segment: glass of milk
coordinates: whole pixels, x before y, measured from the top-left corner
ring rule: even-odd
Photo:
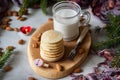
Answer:
[[[61,32],[63,35],[63,40],[65,41],[69,41],[73,40],[77,38],[79,34],[79,27],[81,23],[80,22],[80,16],[88,15],[87,16],[87,20],[84,21],[84,24],[88,24],[90,20],[90,13],[86,11],[86,12],[83,13],[81,10],[80,6],[76,3],[71,1],[62,1],[57,3],[53,6],[52,11],[53,11],[54,25],[54,30]]]

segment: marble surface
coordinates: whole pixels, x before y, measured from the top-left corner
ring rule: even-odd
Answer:
[[[49,80],[51,79],[47,79],[42,77],[38,75],[33,71],[29,65],[28,60],[27,53],[27,49],[29,38],[32,36],[30,35],[24,35],[21,33],[20,32],[8,31],[0,29],[0,47],[4,48],[9,45],[12,45],[16,47],[15,52],[14,50],[14,55],[12,59],[9,64],[14,68],[11,71],[4,74],[3,77],[0,78],[0,80],[28,80],[28,77],[32,76],[34,77],[38,80]],[[29,18],[25,21],[18,21],[16,17],[10,17],[13,19],[10,23],[12,27],[16,27],[20,28],[22,26],[29,26],[29,25],[33,27],[34,29],[38,29],[36,28],[39,27],[39,26],[47,21],[49,17],[53,17],[51,16],[50,16],[43,14],[41,10],[39,9],[30,9],[29,11],[30,15],[26,16]],[[96,66],[98,62],[102,62],[104,59],[99,57],[94,54],[89,53],[88,57],[87,58],[84,63],[80,66],[83,70],[83,72],[82,73],[86,75],[86,74],[91,72],[93,71],[93,67],[95,67]],[[105,25],[95,16],[94,17],[92,13],[91,14],[91,18],[90,23],[92,27],[91,28],[91,29],[95,29],[93,28],[98,25],[101,26]],[[18,42],[20,39],[24,39],[26,41],[24,45],[19,45]],[[71,78],[68,74],[68,76],[60,79],[58,80],[71,80]],[[19,8],[15,6],[14,6],[10,9],[13,10],[18,10]],[[97,38],[96,36],[92,35],[93,36],[93,40],[92,41]],[[88,9],[88,11],[91,11],[91,9]]]

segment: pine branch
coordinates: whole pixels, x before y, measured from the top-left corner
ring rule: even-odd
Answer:
[[[106,34],[105,34],[107,37],[108,38],[104,41],[97,42],[94,46],[94,48],[98,49],[101,48],[109,48],[107,47],[111,48],[109,47],[115,47],[116,46],[117,47],[119,45],[120,41],[120,15],[116,16],[110,14],[109,13],[107,17],[109,18],[109,23],[108,23],[106,28],[102,30],[106,30]],[[98,29],[100,30],[99,27]]]
[[[103,41],[97,42],[94,46],[94,48],[98,49],[101,48],[107,48],[110,47],[108,48],[112,47],[116,47],[114,46],[118,47],[117,46],[120,42],[120,37],[115,37],[117,38],[110,39]]]
[[[114,57],[110,64],[111,67],[116,68],[120,68],[120,50],[119,50]]]
[[[109,22],[107,25],[108,26],[107,29],[107,36],[111,38],[112,38],[116,37],[120,35],[120,14],[119,16],[115,16],[110,14],[108,14]]]
[[[30,4],[29,0],[23,0],[23,4],[22,4],[18,13],[19,16],[22,16],[26,10],[26,9]]]
[[[23,15],[27,8],[36,4],[40,5],[40,7],[43,12],[43,13],[47,14],[47,9],[46,11],[47,7],[48,7],[56,3],[57,2],[62,1],[66,1],[64,0],[23,0],[23,3],[20,8],[18,15],[21,16]]]
[[[41,0],[40,2],[40,6],[43,12],[43,13],[47,14],[46,7],[47,9],[48,0]]]
[[[8,46],[6,50],[0,58],[0,68],[2,68],[5,64],[11,55],[13,50],[14,50],[14,47]]]

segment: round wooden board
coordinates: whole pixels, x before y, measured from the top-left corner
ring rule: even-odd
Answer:
[[[80,66],[81,64],[82,63],[83,63],[86,58],[89,51],[89,50],[91,43],[91,36],[89,32],[88,32],[81,45],[80,44],[80,49],[82,49],[85,51],[82,53],[79,52],[79,50],[75,58],[72,60],[67,59],[66,57],[72,48],[75,46],[76,40],[75,40],[68,42],[64,42],[65,49],[65,53],[64,57],[60,60],[56,62],[49,62],[43,61],[47,63],[48,63],[53,67],[51,68],[38,67],[34,64],[34,60],[38,58],[39,58],[43,59],[40,56],[40,49],[38,48],[33,48],[32,44],[33,46],[34,42],[35,44],[36,42],[33,38],[39,35],[39,34],[51,29],[53,29],[53,21],[49,21],[45,23],[39,27],[38,28],[32,35],[29,41],[28,46],[28,56],[29,62],[31,67],[34,71],[35,72],[41,76],[46,78],[50,78],[55,79],[64,77],[68,75],[73,72],[73,70]],[[62,71],[60,71],[56,70],[56,69],[55,65],[58,64],[59,64],[63,66],[64,70]],[[79,29],[82,30],[82,28]]]

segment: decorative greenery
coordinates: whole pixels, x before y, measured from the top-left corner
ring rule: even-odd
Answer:
[[[23,0],[23,3],[21,7],[20,8],[18,15],[21,16],[23,15],[29,5],[29,0]]]
[[[48,7],[52,5],[57,2],[61,1],[65,1],[63,0],[23,0],[23,3],[20,8],[19,12],[19,16],[22,16],[27,8],[37,4],[38,6],[39,4],[39,6],[43,12],[43,13],[47,14],[47,10],[46,12],[47,7]]]
[[[41,0],[40,4],[41,2],[41,5],[40,6],[42,10],[46,15],[47,12],[46,11],[48,0]]]
[[[120,50],[116,50],[118,51],[114,57],[110,64],[110,66],[116,68],[120,68]]]
[[[11,55],[13,50],[14,50],[14,47],[7,47],[5,51],[5,53],[4,51],[2,56],[0,56],[0,68],[2,68],[5,64]]]
[[[96,30],[101,30],[102,28],[102,30],[106,30],[106,34],[104,34],[108,37],[107,38],[106,40],[97,42],[94,47],[97,49],[102,48],[108,48],[115,47],[119,46],[120,40],[120,15],[116,16],[109,14],[107,15],[109,16],[107,16],[109,20],[109,23],[107,25],[104,29],[102,27],[101,29],[99,28]],[[96,31],[98,32],[100,31]]]

